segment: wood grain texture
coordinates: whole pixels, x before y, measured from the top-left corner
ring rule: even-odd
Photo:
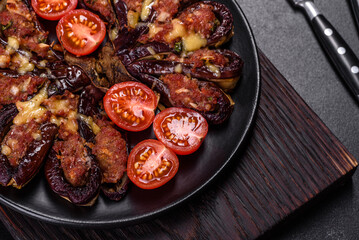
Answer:
[[[353,157],[313,112],[305,103],[267,58],[260,51],[260,56],[262,79],[262,87],[260,103],[254,126],[245,146],[238,155],[238,160],[231,163],[214,183],[189,201],[169,211],[164,215],[141,224],[114,229],[77,229],[53,225],[26,217],[5,207],[0,208],[0,218],[15,239],[168,239],[254,239],[260,236],[311,200],[326,189],[354,172],[357,166],[357,162]]]

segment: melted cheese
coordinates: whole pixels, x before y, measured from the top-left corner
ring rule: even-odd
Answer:
[[[11,55],[15,53],[19,48],[19,42],[16,38],[12,37],[8,37],[8,43],[6,47],[6,50],[9,55]]]
[[[136,28],[136,26],[139,20],[140,14],[137,12],[130,10],[129,12],[128,10],[127,19],[129,27],[134,28]]]
[[[148,18],[151,12],[152,6],[153,4],[153,0],[144,0],[142,4],[141,15],[141,19],[142,21],[146,21]]]
[[[153,24],[149,24],[149,37],[152,38],[159,32],[164,28],[156,26]]]
[[[17,70],[19,74],[25,74],[26,72],[30,72],[34,70],[34,66],[35,67],[33,63],[30,63],[30,61],[31,53],[24,54],[24,55],[17,53],[14,55],[13,56],[12,61],[19,64],[19,68]]]
[[[172,23],[173,29],[168,33],[164,36],[165,41],[170,43],[179,38],[182,40],[183,48],[186,51],[194,51],[206,46],[207,42],[208,41],[199,34],[200,33],[190,32],[188,31],[183,23],[178,19],[173,19],[171,23]],[[154,38],[155,35],[160,32],[163,28],[157,25],[153,24],[149,24],[149,38]]]
[[[182,65],[181,64],[177,64],[175,67],[175,69],[174,69],[176,73],[182,73]]]
[[[166,41],[169,42],[170,42],[178,38],[183,38],[187,33],[186,29],[183,23],[178,19],[173,19],[172,22],[173,27],[172,31],[168,33],[165,37]]]
[[[82,114],[78,114],[79,119],[80,119],[86,123],[91,129],[96,136],[100,131],[100,127],[94,122],[92,117],[83,115]]]
[[[193,34],[188,34],[188,35],[182,38],[183,44],[184,49],[187,51],[194,51],[199,49],[202,47],[206,46],[207,42],[208,41],[204,38],[200,36],[202,35],[195,33],[191,33]]]
[[[209,70],[210,71],[215,74],[213,75],[216,77],[220,77],[221,75],[219,68],[213,64],[212,64],[208,62],[206,62],[206,66]]]
[[[77,119],[77,112],[75,111],[70,111],[68,115],[68,117],[64,124],[65,125],[65,129],[72,132],[77,132],[78,128]]]
[[[48,82],[39,92],[36,96],[31,99],[31,100],[23,102],[17,102],[16,105],[19,112],[17,115],[13,120],[14,124],[19,125],[24,124],[29,122],[33,119],[37,120],[42,118],[41,117],[47,112],[47,109],[41,105],[47,97],[47,90]]]

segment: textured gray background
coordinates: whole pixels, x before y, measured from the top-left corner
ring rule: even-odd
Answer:
[[[237,0],[246,15],[254,33],[258,46],[275,65],[307,103],[355,157],[359,160],[359,105],[354,100],[326,57],[310,27],[309,23],[300,11],[296,11],[284,0]],[[359,239],[359,172],[354,175],[352,183],[347,184],[335,192],[329,193],[325,198],[290,220],[288,224],[282,225],[270,235],[270,239]],[[358,29],[355,24],[349,1],[345,0],[315,0],[316,5],[353,49],[359,57],[359,46]]]

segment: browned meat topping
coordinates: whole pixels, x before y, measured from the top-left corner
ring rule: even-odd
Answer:
[[[161,76],[161,80],[167,85],[170,91],[171,99],[174,103],[173,105],[185,107],[194,109],[200,111],[213,111],[217,102],[217,98],[219,97],[219,93],[213,89],[208,89],[204,87],[200,87],[198,80],[186,76],[181,74],[166,74],[168,75]]]
[[[21,159],[25,154],[29,146],[32,141],[41,139],[41,132],[39,129],[40,124],[33,120],[31,122],[21,125],[13,125],[8,133],[5,137],[1,145],[2,149],[1,150],[2,154],[6,155],[11,166],[16,168],[19,164]]]
[[[46,78],[39,77],[35,76],[25,75],[14,78],[6,76],[0,74],[0,104],[3,105],[17,102],[18,101],[22,101],[26,100],[29,95],[36,93],[39,88],[46,80]]]
[[[131,10],[137,12],[141,12],[142,4],[142,0],[122,0],[126,3],[128,10]]]
[[[198,68],[203,66],[209,63],[209,64],[213,64],[220,67],[224,67],[228,62],[228,60],[226,57],[214,50],[206,49],[200,49],[196,51],[195,51],[184,58],[172,53],[165,59],[167,60],[181,62],[191,64],[193,64],[193,68]]]
[[[155,10],[157,14],[156,21],[163,22],[170,21],[173,17],[178,11],[179,5],[180,5],[180,1],[178,0],[156,0],[153,5],[153,9]]]
[[[197,33],[200,33],[203,37],[208,38],[212,32],[215,26],[215,22],[216,18],[215,14],[213,12],[213,8],[211,5],[201,4],[198,8],[194,10],[190,8],[186,9],[185,11],[180,14],[179,18],[186,26],[189,31],[193,31]]]
[[[109,1],[107,0],[95,0],[97,1],[89,0],[85,0],[84,2],[87,7],[95,11],[100,13],[110,24],[114,24],[115,22],[115,16]]]
[[[29,11],[29,10],[23,2],[18,0],[12,0],[7,2],[6,10],[0,13],[0,23],[2,27],[3,31],[2,31],[5,37],[13,37],[17,38],[21,46],[27,49],[36,53],[41,57],[45,57],[48,53],[49,45],[45,44],[47,37],[48,33],[43,31],[39,29],[35,22],[37,22],[35,13]]]
[[[69,135],[65,141],[57,141],[52,148],[56,151],[57,155],[61,162],[61,166],[63,170],[66,180],[72,185],[76,187],[85,185],[87,181],[88,177],[88,173],[91,165],[91,160],[89,156],[85,147],[85,141],[77,134]]]
[[[97,121],[97,123],[101,128],[100,132],[97,134],[95,139],[96,143],[93,149],[93,152],[96,156],[99,162],[103,177],[103,181],[107,183],[115,183],[119,181],[122,177],[126,169],[127,156],[127,152],[126,143],[119,132],[112,127],[109,122],[103,121]]]

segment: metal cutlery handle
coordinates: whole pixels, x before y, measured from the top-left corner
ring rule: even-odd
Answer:
[[[357,26],[359,30],[359,0],[351,0],[351,3],[353,11],[357,25]]]
[[[359,102],[359,61],[355,54],[349,46],[337,31],[323,15],[319,11],[314,4],[312,0],[291,0],[295,5],[304,9],[312,24],[314,31],[318,37],[322,45],[326,51],[333,63],[336,67],[342,78],[346,83],[353,93],[357,101]]]
[[[350,88],[354,94],[355,98],[359,101],[359,61],[353,51],[337,31],[323,15],[319,14],[311,20],[314,30],[326,51],[329,56],[344,80]]]

